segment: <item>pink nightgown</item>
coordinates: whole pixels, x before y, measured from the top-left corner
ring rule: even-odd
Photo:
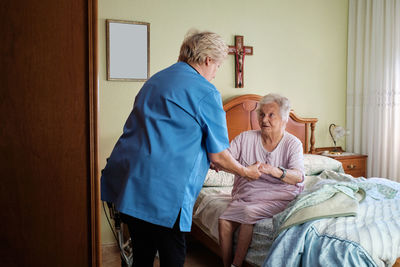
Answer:
[[[254,224],[258,221],[270,217],[284,210],[288,203],[292,200],[302,191],[303,187],[302,183],[295,185],[291,185],[269,175],[264,174],[257,180],[249,181],[240,176],[236,176],[232,192],[232,200],[220,218],[244,224]],[[303,179],[304,175],[303,148],[301,141],[296,137],[290,133],[286,132],[277,146],[272,152],[268,152],[262,145],[261,134],[261,130],[250,130],[242,133],[231,142],[229,150],[234,158],[238,160],[243,166],[248,166],[258,162],[268,163],[276,167],[281,166],[287,169],[297,169],[303,172]]]

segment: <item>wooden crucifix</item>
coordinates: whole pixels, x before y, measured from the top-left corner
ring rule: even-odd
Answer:
[[[229,46],[228,54],[233,55],[235,55],[235,88],[243,88],[244,84],[244,67],[243,69],[244,63],[245,55],[253,55],[253,47],[249,46],[244,46],[244,42],[243,41],[244,37],[242,36],[236,35],[235,38],[235,46]]]

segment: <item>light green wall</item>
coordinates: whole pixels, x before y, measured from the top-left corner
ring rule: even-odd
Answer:
[[[106,80],[106,44],[105,19],[115,19],[150,22],[150,75],[176,62],[180,45],[185,35],[190,28],[213,31],[221,35],[229,45],[234,45],[234,35],[243,35],[245,44],[254,47],[254,55],[245,57],[245,88],[234,88],[234,57],[230,55],[221,67],[213,83],[219,90],[224,100],[230,97],[250,93],[264,95],[270,92],[276,92],[286,96],[291,100],[292,106],[300,117],[317,117],[319,121],[316,128],[316,147],[332,146],[327,129],[330,123],[345,125],[347,25],[348,0],[252,0],[248,1],[228,0],[205,0],[199,1],[183,0],[99,0],[99,122],[100,168],[104,168],[105,162],[122,130],[123,125],[132,107],[135,96],[143,84],[142,82],[118,82]],[[102,243],[114,242],[102,213]]]

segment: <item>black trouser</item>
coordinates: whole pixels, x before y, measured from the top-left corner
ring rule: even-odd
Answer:
[[[160,262],[160,267],[183,267],[186,254],[186,248],[185,233],[180,231],[179,226],[179,215],[172,229],[152,224],[125,214],[121,214],[121,218],[124,223],[128,225],[133,247],[133,267],[153,267],[155,254],[158,250]]]

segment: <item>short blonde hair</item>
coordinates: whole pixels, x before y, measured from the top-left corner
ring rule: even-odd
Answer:
[[[280,114],[283,121],[287,122],[288,121],[291,108],[290,105],[290,101],[285,97],[278,94],[274,94],[272,93],[267,95],[266,95],[259,100],[259,105],[257,109],[257,113],[259,114],[260,110],[263,105],[271,103],[277,103],[280,109]]]
[[[187,34],[181,46],[178,61],[182,61],[187,63],[191,63],[200,64],[204,63],[207,56],[214,60],[221,63],[226,57],[228,53],[228,47],[222,38],[218,34],[211,32],[200,32],[196,30],[190,30]]]

